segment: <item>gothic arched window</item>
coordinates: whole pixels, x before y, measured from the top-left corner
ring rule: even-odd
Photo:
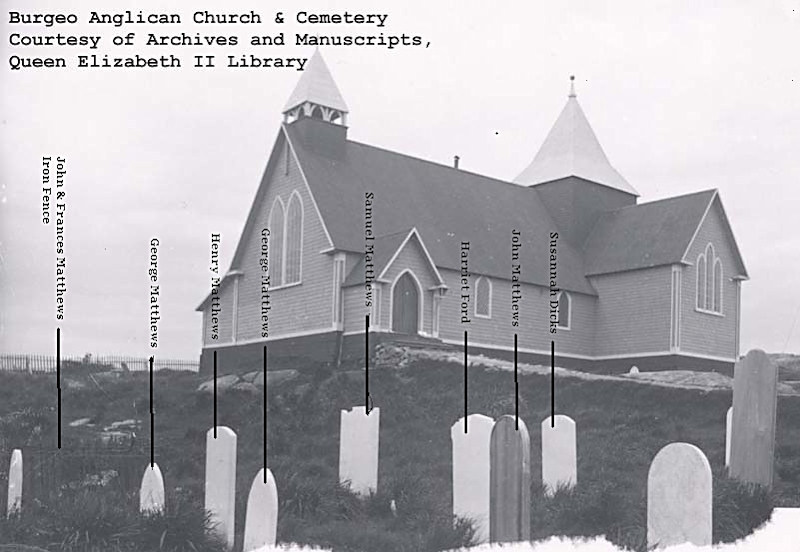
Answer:
[[[292,284],[301,282],[302,233],[303,231],[303,209],[302,202],[298,193],[294,192],[291,196],[289,201],[286,218],[284,277],[284,284]]]
[[[571,296],[566,292],[561,292],[558,296],[558,321],[557,328],[570,329],[571,325]]]
[[[491,281],[487,278],[482,276],[477,279],[475,286],[475,317],[491,318],[491,313],[492,287]]]
[[[284,209],[283,204],[280,198],[276,198],[272,206],[269,217],[268,226],[270,233],[269,264],[270,286],[275,287],[282,285],[283,281],[283,254],[284,248],[283,244],[284,234]]]
[[[715,253],[713,245],[710,242],[706,247],[704,252],[698,255],[696,270],[696,306],[697,310],[722,314],[723,292],[724,288],[723,271],[721,260]]]

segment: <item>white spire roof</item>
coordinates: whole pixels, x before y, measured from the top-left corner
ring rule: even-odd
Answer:
[[[318,49],[317,49],[311,57],[285,107],[284,113],[306,102],[310,102],[322,106],[335,109],[344,113],[349,112],[346,104],[333,78]]]
[[[638,196],[638,193],[610,163],[577,100],[574,88],[574,76],[572,81],[567,103],[546,138],[531,164],[514,179],[516,183],[526,185],[535,185],[572,176],[578,177]]]

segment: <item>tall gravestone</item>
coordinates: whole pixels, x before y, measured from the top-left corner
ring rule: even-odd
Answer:
[[[235,495],[237,444],[237,437],[235,432],[227,427],[221,426],[217,428],[217,437],[215,438],[213,428],[208,430],[206,443],[207,447],[206,459],[205,500],[205,510],[210,512],[211,522],[215,530],[227,545],[228,550],[232,549],[234,543],[235,529]]]
[[[276,544],[278,506],[278,496],[275,481],[271,470],[266,469],[266,481],[263,467],[258,473],[252,483],[247,503],[243,551],[250,552],[266,546],[270,547]]]
[[[471,520],[475,531],[475,544],[486,542],[489,537],[490,499],[490,452],[491,436],[494,420],[486,415],[472,414],[467,417],[467,432],[464,431],[464,418],[459,419],[451,428],[452,453],[453,501],[453,516]]]
[[[163,477],[159,467],[156,463],[151,466],[148,464],[143,476],[140,488],[140,512],[144,514],[160,514],[164,512],[165,502],[165,494]]]
[[[541,422],[542,448],[542,480],[545,491],[548,495],[552,495],[560,486],[573,487],[577,482],[577,468],[576,427],[575,423],[570,417],[563,415],[557,415],[553,417],[548,416]]]
[[[734,383],[730,465],[729,472],[731,476],[742,481],[771,487],[773,478],[777,396],[778,370],[763,351],[751,350],[745,357],[737,362],[734,369]]]
[[[348,411],[342,409],[341,414],[339,466],[339,481],[343,484],[348,484],[355,493],[366,496],[377,491],[378,472],[380,408],[374,408],[367,414],[366,407],[355,407]]]
[[[732,407],[729,407],[726,413],[726,431],[725,454],[725,466],[730,467],[731,443],[732,421],[733,409]]]
[[[15,449],[12,454],[9,471],[7,506],[7,517],[20,512],[22,504],[23,465],[22,452],[20,449]]]
[[[490,456],[490,542],[516,542],[530,539],[530,440],[527,428],[523,421],[519,419],[519,428],[515,429],[515,416],[503,415],[495,424],[491,433]]]
[[[694,445],[683,443],[672,443],[661,449],[652,462],[648,474],[647,499],[647,537],[648,549],[655,547],[661,548],[684,543],[690,543],[700,546],[710,545],[712,541],[712,474],[710,465],[704,453]]]

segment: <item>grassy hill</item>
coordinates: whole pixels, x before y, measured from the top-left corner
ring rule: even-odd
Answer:
[[[301,371],[299,377],[269,387],[268,457],[277,482],[280,501],[279,540],[328,546],[338,550],[416,551],[445,549],[468,543],[471,535],[469,524],[452,525],[451,510],[451,466],[450,427],[463,413],[462,367],[430,360],[399,370],[370,371],[370,392],[381,413],[379,493],[364,501],[337,485],[339,410],[364,403],[363,371],[343,369],[334,373],[318,367]],[[674,440],[694,443],[706,453],[714,470],[714,539],[728,541],[744,536],[768,517],[773,505],[800,506],[800,397],[783,397],[779,400],[775,486],[771,492],[751,492],[724,476],[724,417],[731,400],[731,391],[682,390],[631,383],[563,379],[557,383],[556,410],[576,420],[578,439],[578,488],[545,499],[540,486],[540,423],[550,412],[550,381],[546,376],[520,376],[520,414],[531,433],[533,486],[532,531],[537,538],[553,535],[587,536],[605,534],[613,542],[643,551],[646,533],[646,482],[649,463],[660,448]],[[214,421],[211,396],[197,393],[198,375],[187,373],[159,372],[155,386],[156,432],[155,453],[173,502],[183,505],[174,515],[197,533],[197,505],[202,503],[205,433]],[[74,419],[90,418],[97,428],[130,418],[143,420],[143,436],[148,436],[148,374],[95,375],[65,369],[63,388],[63,452],[91,437],[92,428],[67,426]],[[0,372],[0,489],[4,489],[9,450],[41,439],[55,445],[55,377]],[[234,428],[239,437],[237,481],[237,527],[242,528],[247,491],[262,462],[262,402],[259,394],[231,391],[218,397],[218,423]],[[469,410],[495,417],[514,413],[514,374],[473,368],[469,375]],[[0,522],[0,542],[23,535],[32,544],[45,545],[52,550],[91,550],[58,542],[31,529],[48,523],[40,514],[39,520]],[[109,498],[107,503],[135,509],[132,496]],[[62,513],[62,525],[82,523]],[[397,503],[396,516],[389,507],[391,499]],[[109,487],[96,493],[112,493]]]

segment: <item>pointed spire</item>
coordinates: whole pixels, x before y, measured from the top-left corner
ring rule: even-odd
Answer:
[[[286,113],[306,103],[338,111],[342,113],[348,113],[348,108],[319,50],[316,49],[285,106],[283,112]]]
[[[610,163],[577,100],[574,85],[574,76],[572,76],[568,101],[530,165],[515,178],[516,183],[530,186],[574,176],[626,192],[638,196],[638,193]]]

